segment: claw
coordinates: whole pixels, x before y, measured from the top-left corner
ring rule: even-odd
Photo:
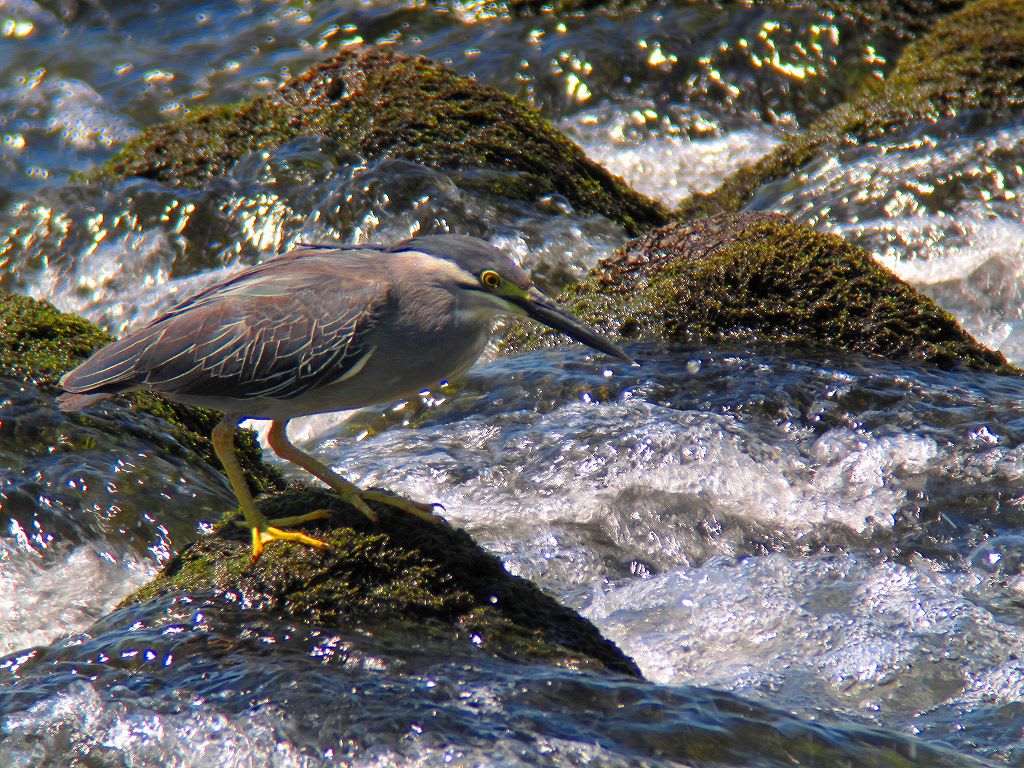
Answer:
[[[285,531],[279,526],[294,526],[313,520],[324,519],[330,516],[330,510],[320,509],[306,514],[270,520],[265,518],[252,522],[244,519],[234,521],[236,525],[250,529],[252,537],[252,562],[256,561],[264,551],[264,545],[274,540],[290,541],[320,549],[330,548],[328,543],[295,531]]]

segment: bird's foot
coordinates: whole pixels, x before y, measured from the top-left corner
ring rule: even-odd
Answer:
[[[309,521],[328,518],[331,514],[329,510],[322,509],[301,515],[271,519],[261,516],[252,520],[248,516],[244,519],[234,521],[237,525],[250,529],[252,537],[252,562],[256,561],[261,555],[266,544],[275,540],[290,541],[320,549],[329,548],[329,543],[298,532],[282,530],[283,527],[292,527]]]
[[[374,501],[391,506],[433,524],[441,523],[441,518],[432,511],[437,508],[445,509],[439,504],[417,502],[383,490],[365,490],[360,493],[362,500]]]
[[[440,518],[433,513],[433,509],[442,505],[416,502],[387,491],[379,490],[362,490],[346,481],[341,481],[345,484],[336,484],[333,490],[345,501],[355,507],[374,523],[380,522],[377,513],[366,503],[372,501],[393,507],[424,520],[435,524],[440,522]]]
[[[381,503],[398,509],[435,524],[440,522],[440,518],[431,511],[440,505],[416,502],[386,491],[350,489],[346,487],[334,489],[342,498],[360,511],[373,523],[380,522],[377,514],[366,502],[371,501]]]

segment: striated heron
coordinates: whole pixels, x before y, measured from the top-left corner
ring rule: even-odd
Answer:
[[[138,330],[101,349],[61,379],[60,409],[72,412],[121,391],[151,389],[172,400],[225,413],[213,432],[213,445],[239,501],[245,521],[238,522],[251,530],[254,561],[269,541],[279,538],[321,548],[326,543],[298,532],[282,530],[329,514],[323,511],[268,521],[255,503],[234,452],[234,431],[242,418],[271,419],[268,441],[274,453],[312,473],[374,522],[377,518],[367,501],[381,502],[433,521],[432,505],[417,503],[382,491],[361,489],[288,441],[286,426],[293,417],[355,408],[409,396],[465,372],[483,351],[496,315],[528,316],[602,352],[630,361],[619,347],[563,311],[535,287],[527,274],[508,256],[480,239],[455,235],[420,236],[389,246],[305,245],[241,271],[187,299]]]

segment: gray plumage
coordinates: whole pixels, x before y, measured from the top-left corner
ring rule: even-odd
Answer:
[[[421,236],[390,246],[340,246],[306,245],[244,270],[192,296],[142,328],[109,345],[63,377],[62,407],[71,411],[112,394],[133,389],[152,389],[178,401],[209,407],[244,417],[286,419],[301,415],[350,408],[407,396],[463,372],[477,359],[487,340],[492,316],[502,313],[528,314],[538,307],[548,315],[537,319],[559,328],[576,337],[624,358],[620,350],[561,313],[533,288],[529,277],[510,258],[483,241],[461,235]],[[495,269],[517,295],[504,299],[481,287],[480,274]]]
[[[599,350],[628,361],[620,348],[559,309],[532,285],[529,277],[508,257],[480,239],[451,235],[414,238],[392,246],[304,246],[242,271],[190,297],[140,329],[103,348],[60,380],[67,392],[59,398],[61,410],[76,410],[120,391],[152,389],[173,400],[225,412],[212,434],[212,444],[238,499],[244,518],[238,523],[251,531],[254,561],[269,541],[284,540],[322,549],[329,543],[301,533],[283,529],[326,517],[325,509],[270,521],[259,511],[234,452],[235,427],[244,416],[271,420],[267,441],[276,454],[316,476],[374,522],[378,514],[368,503],[383,504],[434,522],[433,507],[376,490],[362,490],[287,440],[287,423],[292,417],[358,407],[404,397],[462,373],[478,358],[488,339],[492,319],[499,314],[527,315]]]
[[[366,251],[334,251],[301,249],[252,267],[185,300],[141,329],[108,346],[66,376],[60,383],[71,392],[89,394],[144,387],[174,395],[229,396],[239,398],[293,398],[343,376],[366,351],[367,334],[387,307],[387,287],[366,268]],[[344,280],[344,286],[331,290],[330,283]]]

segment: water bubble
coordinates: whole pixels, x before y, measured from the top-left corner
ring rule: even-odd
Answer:
[[[1010,534],[995,537],[984,542],[976,547],[970,554],[969,561],[972,568],[978,571],[1000,576],[1017,576],[1024,573],[1024,535],[1018,534]]]

